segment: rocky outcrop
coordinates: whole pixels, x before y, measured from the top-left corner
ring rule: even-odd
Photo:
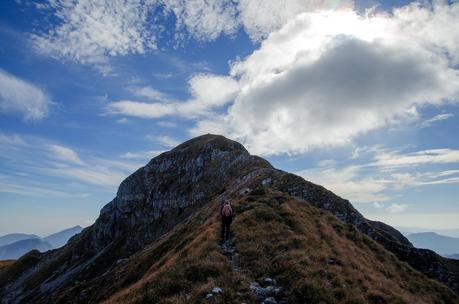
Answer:
[[[98,250],[102,249],[115,239],[124,238],[133,251],[150,243],[190,214],[194,208],[208,202],[216,195],[224,191],[225,186],[228,181],[236,177],[246,168],[250,166],[257,166],[266,167],[270,166],[266,161],[250,155],[244,147],[238,143],[218,136],[203,136],[189,141],[168,152],[166,152],[151,160],[146,166],[139,169],[122,182],[115,198],[101,210],[100,216],[93,227],[93,246]]]
[[[188,141],[154,158],[145,166],[139,169],[122,182],[114,199],[103,208],[95,224],[70,240],[68,244],[60,249],[48,252],[26,264],[13,266],[0,273],[0,298],[3,303],[21,303],[68,302],[72,300],[63,296],[63,290],[77,290],[81,297],[73,301],[77,303],[91,302],[91,292],[97,292],[90,283],[95,277],[103,276],[115,266],[123,263],[141,249],[153,243],[166,233],[184,221],[198,209],[206,206],[210,201],[222,198],[226,195],[238,195],[234,192],[261,192],[267,187],[283,192],[304,202],[328,211],[342,221],[355,227],[382,245],[403,260],[430,277],[446,284],[458,293],[459,270],[456,262],[441,257],[430,251],[417,249],[395,229],[382,223],[367,220],[346,200],[339,197],[322,187],[306,181],[298,176],[275,169],[264,159],[250,155],[241,144],[216,135],[204,135]]]

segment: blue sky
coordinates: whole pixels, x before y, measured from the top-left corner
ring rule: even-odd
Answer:
[[[459,229],[459,144],[457,137],[459,122],[459,2],[411,3],[404,1],[238,1],[128,1],[24,1],[1,1],[0,9],[0,235],[13,232],[45,234],[78,224],[86,227],[95,220],[101,207],[113,199],[120,181],[157,154],[199,134],[218,133],[241,142],[253,153],[265,157],[276,167],[298,174],[347,198],[366,216],[395,226],[447,229]]]

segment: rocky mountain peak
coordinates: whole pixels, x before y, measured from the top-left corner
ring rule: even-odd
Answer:
[[[207,134],[192,139],[154,158],[145,166],[139,169],[122,182],[114,199],[102,209],[100,216],[94,226],[94,247],[99,249],[116,239],[126,236],[130,246],[135,250],[152,241],[192,213],[195,208],[212,199],[215,195],[224,191],[226,183],[232,178],[244,171],[253,169],[257,167],[272,167],[269,163],[255,156],[251,156],[241,144],[218,135]]]

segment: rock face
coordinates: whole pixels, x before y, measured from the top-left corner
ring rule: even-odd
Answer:
[[[31,258],[27,255],[15,264],[0,273],[0,298],[3,303],[28,303],[63,302],[70,302],[70,299],[60,297],[64,290],[75,289],[82,290],[78,299],[72,301],[76,303],[92,302],[89,294],[96,288],[85,284],[95,277],[104,276],[112,266],[122,264],[138,251],[154,242],[177,225],[185,220],[198,208],[205,206],[208,202],[228,195],[229,189],[240,191],[258,191],[253,189],[239,188],[252,179],[262,179],[261,187],[275,189],[317,207],[328,211],[345,223],[353,225],[392,252],[400,259],[430,277],[444,283],[457,293],[459,292],[459,261],[442,258],[431,251],[414,248],[411,243],[396,230],[385,224],[367,220],[346,200],[339,197],[322,187],[306,181],[300,177],[275,169],[264,159],[250,155],[241,144],[216,135],[204,135],[188,141],[154,158],[145,166],[139,169],[122,182],[114,199],[103,208],[95,224],[74,237],[63,247],[41,255],[34,253]]]
[[[218,136],[204,136],[189,141],[168,152],[166,152],[151,160],[146,166],[139,169],[122,182],[115,198],[101,210],[100,216],[92,228],[93,238],[92,246],[98,250],[102,249],[115,239],[124,238],[132,251],[137,250],[156,239],[174,226],[192,212],[193,208],[209,201],[216,195],[223,192],[228,181],[236,177],[249,163],[255,165],[263,167],[271,167],[268,163],[260,158],[250,155],[244,147],[238,143]]]

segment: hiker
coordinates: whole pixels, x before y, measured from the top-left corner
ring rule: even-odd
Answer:
[[[232,221],[233,215],[233,211],[231,207],[229,200],[225,200],[222,206],[220,211],[220,215],[222,219],[221,236],[221,240],[224,241],[229,240],[230,234],[230,226]]]

